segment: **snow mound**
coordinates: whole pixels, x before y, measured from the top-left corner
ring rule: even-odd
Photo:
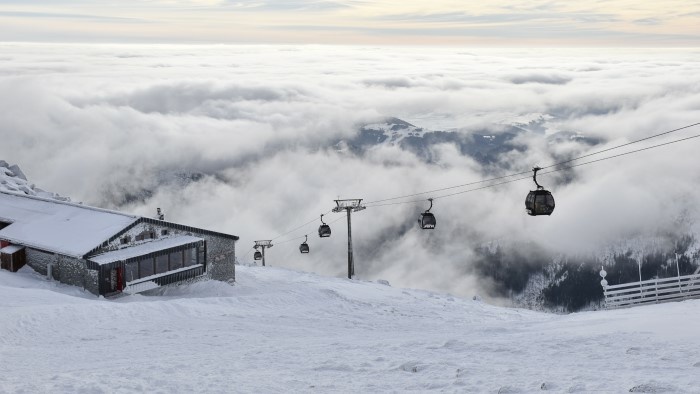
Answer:
[[[0,160],[0,192],[21,193],[27,195],[53,199],[61,201],[70,201],[70,199],[51,192],[48,192],[36,187],[34,184],[29,182],[24,174],[21,170],[18,165],[9,165],[5,160]]]

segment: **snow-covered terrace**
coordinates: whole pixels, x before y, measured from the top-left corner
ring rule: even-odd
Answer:
[[[0,230],[0,239],[42,250],[80,258],[97,246],[139,219],[139,217],[108,210],[44,198],[22,195],[0,191],[0,222],[11,223]]]
[[[204,239],[192,236],[185,235],[161,239],[156,241],[148,242],[143,244],[112,251],[88,258],[89,260],[101,265],[111,263],[117,261],[121,261],[136,257],[141,256],[160,251],[168,250],[169,249],[202,241]]]

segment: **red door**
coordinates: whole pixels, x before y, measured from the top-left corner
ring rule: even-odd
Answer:
[[[122,267],[118,267],[117,270],[117,285],[116,290],[118,291],[122,291],[124,288],[123,272],[123,268]]]

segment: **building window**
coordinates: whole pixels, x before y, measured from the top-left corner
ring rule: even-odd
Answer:
[[[167,236],[169,233],[170,232],[166,229],[162,229],[161,231],[161,235],[163,236]]]
[[[156,273],[159,274],[169,271],[168,256],[167,254],[156,257]]]
[[[120,241],[122,245],[127,244],[131,241],[131,238],[128,234],[120,239]]]
[[[137,262],[132,262],[125,265],[125,281],[128,282],[133,281],[140,278],[139,269],[139,263]]]
[[[150,276],[155,274],[154,263],[154,259],[152,258],[147,258],[145,259],[139,260],[139,270],[140,278]]]
[[[169,257],[170,265],[170,270],[174,270],[179,269],[183,267],[183,251],[180,251],[176,252],[170,253]]]
[[[191,248],[193,249],[188,249],[184,251],[184,266],[189,266],[196,265],[197,263],[197,249],[195,248]]]
[[[142,241],[148,239],[152,239],[156,238],[155,233],[155,231],[145,230],[144,230],[135,237],[136,242],[137,241]]]
[[[203,259],[202,255],[204,248],[200,246],[196,246],[189,249],[175,251],[154,257],[147,258],[142,257],[137,261],[133,261],[125,264],[124,273],[124,281],[130,282],[154,275],[167,273],[184,267],[188,267],[203,263]]]

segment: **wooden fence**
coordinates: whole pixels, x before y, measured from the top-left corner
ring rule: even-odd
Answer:
[[[692,275],[680,276],[668,278],[648,280],[615,285],[611,285],[603,284],[606,309],[612,309],[640,305],[659,303],[694,298],[700,298],[700,274],[694,274]]]

